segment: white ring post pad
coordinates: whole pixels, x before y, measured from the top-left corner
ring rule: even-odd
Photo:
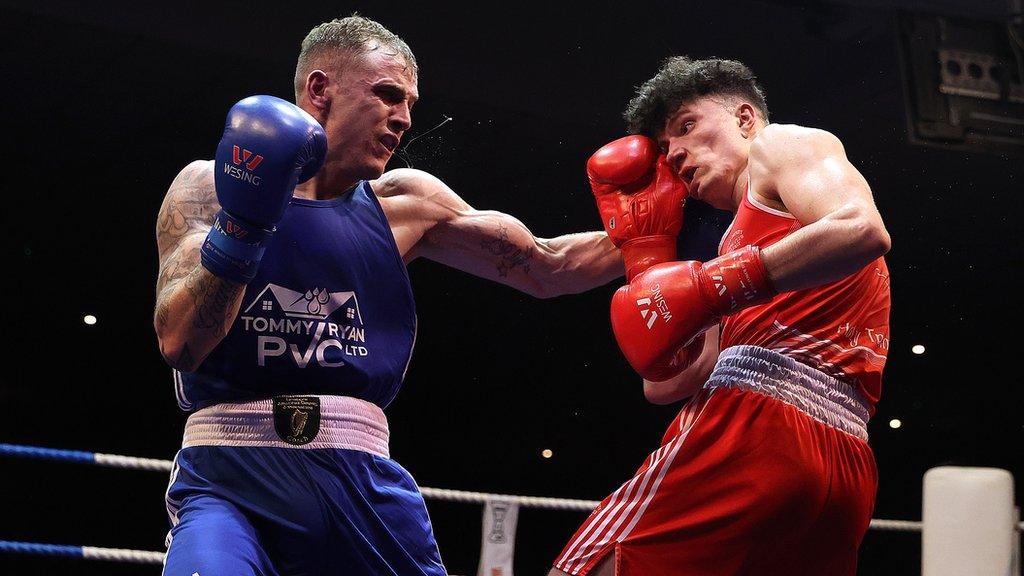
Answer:
[[[1008,471],[994,468],[942,466],[930,469],[924,476],[922,546],[922,576],[1006,576],[1010,574],[1016,537],[1016,515],[1014,505],[1014,479]]]

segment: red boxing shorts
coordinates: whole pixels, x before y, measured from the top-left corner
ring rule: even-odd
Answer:
[[[731,575],[840,576],[856,574],[857,550],[870,521],[877,485],[877,469],[867,438],[868,405],[854,387],[775,352],[754,346],[735,346],[722,351],[714,371],[702,390],[688,402],[666,432],[661,447],[647,458],[634,477],[605,499],[581,526],[553,565],[569,574],[584,575],[612,551],[617,576],[722,576]]]

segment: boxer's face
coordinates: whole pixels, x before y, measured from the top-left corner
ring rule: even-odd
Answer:
[[[347,60],[334,74],[330,87],[331,103],[324,122],[329,148],[327,163],[331,169],[339,170],[358,179],[375,179],[382,174],[388,161],[399,145],[402,137],[412,124],[411,109],[418,98],[417,79],[403,57],[384,45]]]
[[[704,201],[719,209],[733,210],[735,183],[746,167],[749,144],[742,119],[738,118],[736,100],[727,97],[706,96],[682,104],[677,111],[668,118],[664,129],[658,140],[672,167],[689,186],[691,196]]]

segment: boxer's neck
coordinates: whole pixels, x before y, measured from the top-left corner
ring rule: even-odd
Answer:
[[[361,179],[333,168],[328,164],[323,167],[314,178],[296,187],[293,194],[295,197],[313,200],[329,200],[344,195],[354,188]]]

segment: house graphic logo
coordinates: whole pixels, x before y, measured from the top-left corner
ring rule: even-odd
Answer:
[[[296,291],[274,284],[268,284],[250,304],[245,310],[244,314],[254,314],[278,312],[289,318],[296,318],[316,320],[325,320],[338,310],[344,308],[343,317],[338,319],[348,324],[363,324],[356,295],[353,291],[337,292],[330,292],[325,289],[314,287],[302,292]]]
[[[274,363],[291,361],[299,368],[314,366],[333,368],[343,366],[357,358],[369,356],[370,352],[366,344],[366,329],[356,293],[352,291],[332,291],[318,287],[311,287],[301,292],[271,283],[258,293],[239,316],[242,331],[256,335],[256,363],[262,367]]]

